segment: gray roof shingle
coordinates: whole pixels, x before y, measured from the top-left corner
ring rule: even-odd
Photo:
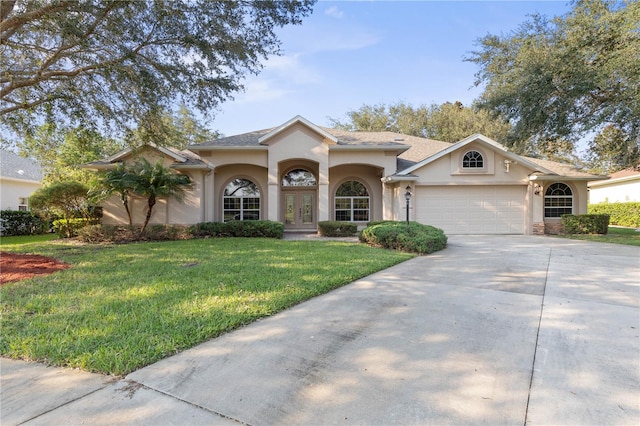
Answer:
[[[37,162],[30,159],[24,158],[17,155],[10,151],[4,150],[0,150],[0,176],[6,178],[39,182],[42,181],[44,175],[40,166]]]

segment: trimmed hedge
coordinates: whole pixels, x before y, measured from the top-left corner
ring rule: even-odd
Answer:
[[[362,230],[359,236],[360,241],[373,245],[390,249],[394,249],[422,254],[427,254],[444,249],[447,243],[447,238],[442,230],[429,225],[425,225],[415,222],[398,222],[384,221],[382,222],[371,222],[373,224]]]
[[[621,226],[639,228],[640,226],[640,202],[618,202],[614,203],[606,203],[590,204],[588,207],[588,214],[605,214],[610,216],[610,224]]]
[[[284,224],[277,222],[265,220],[249,220],[245,221],[215,222],[208,222],[196,224],[189,228],[189,232],[195,237],[252,237],[271,238],[282,239],[284,231]]]
[[[7,210],[2,210],[0,213],[0,235],[6,236],[29,235],[33,235],[42,234],[46,232],[48,224],[38,216],[29,211]]]
[[[564,214],[561,219],[564,233],[569,234],[608,234],[609,216],[605,214],[586,214],[580,215]]]
[[[357,224],[352,222],[330,221],[322,221],[318,223],[318,231],[319,235],[327,237],[346,237],[355,236],[357,233]]]

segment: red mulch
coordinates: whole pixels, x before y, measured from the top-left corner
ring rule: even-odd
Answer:
[[[24,279],[31,278],[37,275],[45,275],[53,273],[59,270],[70,268],[70,265],[56,259],[39,255],[21,254],[5,252],[0,252],[0,285],[10,282],[18,281]]]

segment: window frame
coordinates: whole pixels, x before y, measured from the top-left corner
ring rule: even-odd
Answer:
[[[476,149],[471,149],[467,151],[462,155],[461,160],[461,164],[462,170],[471,171],[486,170],[486,165],[487,167],[485,156],[483,153]],[[472,158],[467,159],[467,157],[475,152],[479,158],[480,165],[478,165],[478,157],[471,159]],[[471,164],[472,160],[474,163],[474,165]]]
[[[227,182],[222,191],[222,222],[228,222],[237,220],[241,221],[248,220],[261,220],[262,198],[262,191],[259,185],[252,179],[248,177],[234,177]],[[250,196],[242,195],[238,196],[234,195],[229,196],[224,193],[232,183],[238,180],[242,180],[250,182],[254,185],[258,192],[257,196]],[[232,215],[233,219],[227,219],[228,211]],[[255,207],[256,201],[257,199],[257,207]]]
[[[563,182],[553,182],[544,190],[544,219],[560,219],[565,214],[573,214],[575,202],[574,201],[574,191],[571,186]],[[562,188],[563,194],[553,194],[559,190],[560,185],[565,186]]]
[[[357,179],[347,179],[337,186],[334,194],[333,213],[334,220],[346,222],[369,222],[371,217],[371,197],[369,189],[365,183]],[[357,182],[363,187],[367,194],[366,196],[360,195],[352,195],[342,196],[336,195],[341,187],[350,182]],[[366,201],[366,209],[355,205],[359,201]],[[346,203],[338,209],[338,203],[341,202]],[[339,217],[339,213],[346,214],[346,215]],[[356,219],[356,215],[358,215],[358,219]]]

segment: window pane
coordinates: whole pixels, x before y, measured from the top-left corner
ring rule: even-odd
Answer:
[[[367,198],[354,198],[353,201],[353,208],[356,209],[368,209],[369,207],[369,199]]]
[[[335,203],[335,208],[338,209],[351,209],[351,198],[336,198]]]
[[[354,210],[353,215],[354,213],[354,221],[369,221],[369,211],[367,210]]]
[[[335,215],[336,219],[334,220],[339,221],[351,221],[351,212],[347,210],[336,210]]]
[[[282,182],[282,186],[316,186],[317,183],[314,175],[310,172],[306,170],[302,169],[296,169],[287,173],[283,178]]]
[[[223,196],[232,196],[239,197],[248,196],[259,197],[260,193],[259,189],[252,181],[245,179],[235,179],[226,186]]]

